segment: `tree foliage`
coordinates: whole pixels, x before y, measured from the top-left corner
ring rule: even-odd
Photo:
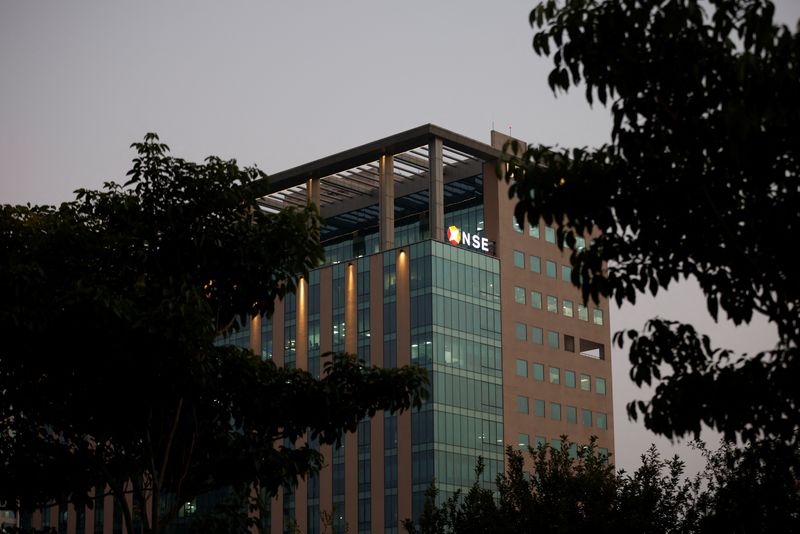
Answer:
[[[172,157],[155,134],[132,146],[138,154],[125,184],[106,183],[103,191],[79,190],[75,201],[53,206],[2,206],[0,217],[0,375],[0,500],[29,510],[54,499],[89,505],[92,488],[109,488],[123,509],[129,533],[134,519],[142,520],[146,532],[156,532],[173,518],[182,502],[219,488],[249,486],[271,493],[320,468],[323,458],[307,446],[283,447],[307,434],[323,443],[337,442],[344,430],[354,430],[359,420],[380,410],[403,410],[421,403],[427,378],[423,369],[368,369],[347,354],[328,355],[321,380],[300,369],[280,368],[242,348],[218,345],[218,337],[243,328],[253,316],[272,313],[275,299],[293,291],[299,277],[320,263],[319,218],[315,206],[270,213],[260,210],[255,198],[265,193],[263,172],[211,157],[200,165]],[[135,518],[123,495],[128,491],[150,513]]]
[[[577,447],[563,437],[560,449],[545,445],[529,450],[527,466],[523,452],[507,447],[507,472],[498,476],[494,491],[479,484],[482,462],[478,460],[476,481],[466,494],[458,493],[437,505],[438,491],[434,483],[427,492],[425,506],[416,526],[410,519],[403,522],[406,530],[413,534],[484,533],[593,533],[632,532],[652,534],[681,533],[752,532],[796,531],[800,526],[800,497],[797,486],[798,451],[776,441],[738,449],[727,442],[714,452],[697,443],[707,460],[706,469],[694,477],[684,476],[684,464],[677,456],[664,460],[653,445],[641,457],[641,464],[634,473],[617,472],[595,448],[594,440],[584,447]],[[781,462],[770,463],[763,461],[768,455],[759,446],[783,457]],[[788,469],[775,469],[776,466],[792,466]]]
[[[584,298],[606,297],[634,303],[638,293],[656,293],[682,278],[696,278],[705,295],[709,312],[716,321],[721,311],[737,324],[750,322],[754,314],[763,314],[778,327],[778,344],[757,354],[744,355],[712,347],[708,338],[687,324],[655,318],[643,330],[616,333],[617,344],[630,343],[631,376],[638,385],[657,383],[653,399],[628,404],[630,416],[642,415],[647,428],[669,437],[697,434],[704,423],[729,437],[795,439],[800,421],[798,334],[800,330],[800,293],[792,246],[800,223],[800,105],[800,34],[773,22],[774,6],[768,0],[573,0],[540,2],[531,13],[534,52],[554,60],[548,83],[555,93],[582,86],[588,102],[609,106],[613,119],[611,142],[596,149],[559,149],[510,143],[507,179],[512,182],[510,194],[518,198],[517,218],[558,224],[559,241],[574,249],[577,236],[593,235],[592,246],[572,252],[573,282],[582,287]]]

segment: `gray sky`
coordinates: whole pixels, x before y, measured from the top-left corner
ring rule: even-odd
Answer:
[[[275,172],[429,122],[488,143],[490,127],[534,143],[567,146],[595,146],[609,140],[610,118],[605,108],[590,109],[579,91],[555,99],[545,83],[550,63],[533,54],[527,17],[535,1],[355,1],[237,2],[189,1],[119,3],[102,1],[36,2],[0,0],[0,203],[56,203],[72,199],[75,188],[100,188],[104,181],[124,181],[132,156],[129,145],[153,130],[178,156],[197,161],[211,154]],[[770,348],[776,331],[762,320],[746,329],[711,323],[697,286],[686,283],[655,299],[649,298],[611,312],[611,331],[642,326],[645,319],[657,315],[694,322],[718,344],[748,351]],[[626,419],[625,403],[647,395],[630,383],[626,353],[613,352],[617,464],[630,469],[651,441],[670,454],[672,445]],[[787,0],[778,4],[778,19],[794,24],[800,17],[800,2]]]

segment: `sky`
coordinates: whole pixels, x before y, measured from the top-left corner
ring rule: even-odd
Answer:
[[[555,97],[545,82],[551,63],[533,54],[528,15],[535,1],[397,1],[364,0],[279,2],[187,0],[164,2],[109,2],[105,1],[31,2],[0,0],[0,204],[55,204],[72,199],[77,188],[100,189],[105,181],[124,182],[133,154],[129,145],[156,131],[176,156],[198,161],[212,154],[272,173],[430,122],[488,144],[491,128],[531,142],[563,146],[597,146],[609,140],[611,125],[608,109],[587,105],[580,91]],[[635,306],[611,307],[611,330],[641,328],[646,318],[658,316],[692,322],[718,345],[752,352],[773,347],[776,329],[759,317],[747,328],[712,323],[699,290],[690,280],[655,297],[640,298]],[[653,442],[666,455],[679,452],[694,472],[703,464],[684,442],[672,443],[627,420],[625,404],[649,396],[629,381],[627,353],[616,349],[612,353],[616,464],[629,470],[638,466],[640,454]],[[778,1],[777,19],[794,27],[800,17],[800,1]],[[716,445],[717,435],[705,433],[703,437]]]

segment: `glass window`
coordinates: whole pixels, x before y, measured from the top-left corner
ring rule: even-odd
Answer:
[[[548,295],[547,298],[547,311],[553,313],[558,313],[558,300],[556,296]]]
[[[516,217],[512,213],[512,226],[515,232],[522,233],[523,231],[522,227],[520,225]]]
[[[535,399],[534,402],[534,407],[535,415],[539,417],[544,417],[545,415],[545,400]]]
[[[582,424],[585,426],[591,427],[592,425],[592,413],[590,410],[586,409],[582,409],[581,411],[582,417]]]
[[[548,346],[552,348],[558,349],[559,347],[559,333],[555,331],[548,331]]]
[[[549,227],[551,226],[546,226],[545,229],[545,238],[546,242],[551,243],[555,243],[556,241],[556,233],[555,228]]]
[[[600,309],[593,309],[593,323],[597,325],[603,325],[603,311]]]
[[[596,423],[596,427],[602,429],[607,429],[607,417],[606,413],[598,413],[597,412],[595,421]]]
[[[517,396],[517,412],[526,414],[529,413],[528,404],[528,396]]]
[[[527,450],[529,446],[529,436],[530,435],[521,433],[519,434],[518,435],[518,440],[519,448],[523,450]]]
[[[576,247],[575,245],[576,250],[581,250],[585,249],[585,239],[582,237],[576,237]]]
[[[586,391],[591,391],[591,382],[590,375],[581,373],[583,374],[580,374],[580,389]]]
[[[541,257],[532,255],[529,259],[530,263],[530,271],[538,274],[541,274]]]
[[[566,411],[567,424],[568,423],[573,424],[577,424],[577,408],[573,406],[567,406]]]
[[[542,309],[542,293],[537,291],[531,291],[531,301],[532,307],[536,308],[537,309]]]
[[[563,281],[567,282],[571,282],[571,267],[563,265],[561,267],[561,276]]]
[[[555,438],[551,440],[551,446],[553,449],[560,450],[561,448],[561,440],[556,438]]]
[[[565,383],[566,387],[573,388],[577,387],[576,386],[576,376],[574,371],[569,370],[565,370]]]
[[[551,278],[555,278],[557,277],[556,270],[556,263],[552,261],[548,260],[546,260],[546,275]]]
[[[524,257],[525,257],[524,253],[520,251],[514,250],[513,252],[513,256],[514,266],[520,268],[524,268]]]
[[[559,368],[555,367],[549,367],[549,382],[552,384],[559,384],[560,382],[560,372]]]
[[[534,344],[539,344],[539,345],[543,344],[543,331],[541,328],[537,327],[532,327],[532,340]]]
[[[582,304],[578,304],[578,318],[583,321],[588,321],[588,311],[586,306]]]
[[[525,304],[526,300],[526,289],[522,287],[514,286],[514,299],[516,303]]]
[[[540,231],[539,224],[537,223],[535,224],[530,224],[529,227],[529,236],[539,240],[540,237]]]
[[[536,446],[537,450],[540,447],[546,446],[547,442],[546,443],[546,438],[543,436],[535,436]]]
[[[564,350],[568,352],[575,352],[574,336],[564,334]]]
[[[551,412],[550,416],[552,420],[559,421],[561,420],[561,405],[558,403],[551,403]]]
[[[523,323],[516,322],[515,325],[515,334],[517,339],[522,340],[526,340],[527,338],[526,334],[527,330],[527,326]]]
[[[518,376],[527,377],[528,375],[527,361],[522,359],[516,359],[516,375]]]
[[[533,368],[533,376],[535,380],[543,381],[544,379],[544,368],[543,364],[535,363],[532,364]]]
[[[595,390],[598,394],[605,395],[606,393],[606,383],[604,378],[601,378],[597,377],[595,381]]]
[[[597,450],[597,456],[603,460],[603,464],[608,462],[609,452],[607,448],[598,447]]]
[[[570,300],[565,299],[563,300],[562,301],[562,312],[565,317],[573,317],[573,302]]]

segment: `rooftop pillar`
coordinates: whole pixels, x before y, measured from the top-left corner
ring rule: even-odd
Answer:
[[[309,178],[306,184],[307,202],[316,205],[318,210],[321,210],[320,201],[320,178]]]
[[[429,195],[429,212],[430,238],[434,240],[444,241],[444,216],[443,193],[443,147],[441,138],[436,137],[431,140],[429,147],[429,174],[430,178]]]
[[[379,161],[380,189],[380,240],[381,250],[388,250],[394,248],[394,193],[393,156],[385,154],[380,156]]]

